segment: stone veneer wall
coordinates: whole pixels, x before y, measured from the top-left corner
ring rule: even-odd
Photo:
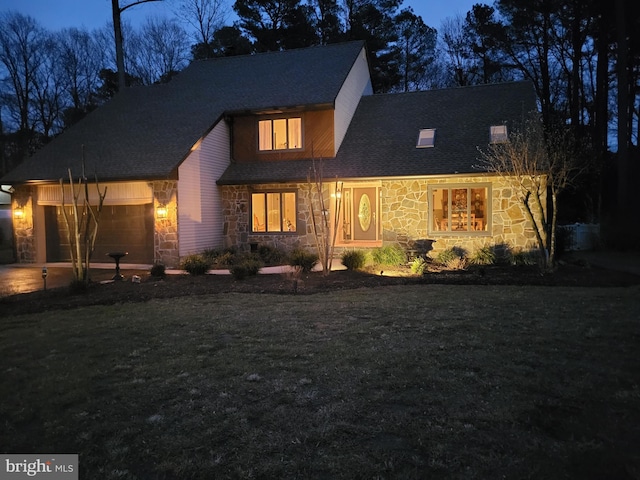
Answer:
[[[536,238],[517,193],[507,181],[499,177],[477,176],[423,179],[387,180],[381,181],[381,223],[383,244],[397,244],[407,249],[413,249],[426,240],[435,240],[432,244],[432,255],[452,247],[460,247],[471,253],[481,247],[502,244],[512,247],[527,249],[536,247]],[[251,243],[265,244],[286,250],[298,247],[314,249],[315,245],[312,229],[306,184],[286,185],[257,185],[254,190],[267,190],[298,189],[298,234],[264,235],[250,233],[250,189],[245,186],[227,186],[222,189],[225,241],[227,246],[236,246],[247,251]],[[455,235],[430,234],[428,220],[428,185],[491,184],[491,230],[487,232],[477,232],[473,234]],[[349,246],[336,246],[336,255]],[[357,182],[350,182],[348,187],[357,186]]]
[[[152,184],[153,189],[155,222],[154,235],[154,261],[171,268],[177,267],[180,262],[178,246],[177,193],[177,181],[157,181]],[[19,186],[13,196],[12,207],[12,213],[17,259],[17,263],[34,263],[36,259],[36,245],[34,231],[34,209],[33,201],[36,187]],[[156,209],[161,203],[167,206],[167,217],[162,219],[157,218]],[[13,212],[18,205],[22,206],[24,214],[20,220],[14,217]]]
[[[535,233],[527,218],[525,210],[515,191],[507,181],[499,177],[471,176],[416,180],[390,180],[382,182],[382,207],[381,216],[384,244],[396,243],[406,248],[415,248],[415,242],[419,240],[436,240],[431,244],[434,254],[452,247],[459,247],[470,253],[484,246],[501,245],[524,249],[535,248],[536,244]],[[491,183],[491,227],[489,232],[478,232],[460,235],[450,234],[430,234],[428,219],[428,186],[438,185],[485,184]]]
[[[246,186],[228,186],[222,187],[222,203],[224,222],[225,247],[235,246],[242,250],[249,250],[251,243],[271,246],[285,251],[289,251],[295,248],[302,248],[315,249],[315,243],[308,199],[308,188],[306,184],[273,184],[269,185],[257,185],[250,188]],[[297,233],[269,234],[251,233],[251,225],[250,196],[252,191],[280,191],[284,189],[297,189]]]
[[[178,267],[180,263],[179,252],[177,198],[177,181],[156,181],[152,183],[153,190],[155,223],[154,234],[154,262],[163,264],[167,267],[172,268]],[[156,209],[160,205],[165,205],[167,210],[167,214],[166,218],[158,218]]]
[[[36,262],[36,247],[34,229],[34,205],[35,187],[19,186],[16,190],[12,197],[12,216],[17,258],[15,259],[19,263],[32,263]],[[23,207],[23,217],[19,219],[15,217],[14,212],[17,206]]]

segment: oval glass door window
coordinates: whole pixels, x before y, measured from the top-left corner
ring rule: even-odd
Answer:
[[[358,211],[358,215],[360,226],[363,232],[365,232],[370,228],[371,222],[371,214],[372,216],[371,207],[371,203],[368,194],[362,194],[359,203]]]

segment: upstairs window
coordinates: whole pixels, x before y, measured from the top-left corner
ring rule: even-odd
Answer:
[[[290,150],[302,148],[302,119],[298,117],[286,118],[260,120],[258,125],[259,133],[259,151]]]
[[[496,125],[490,127],[490,143],[503,143],[507,142],[507,129],[506,125]]]
[[[423,148],[434,147],[435,141],[435,129],[420,129],[419,136],[417,141],[416,148]]]

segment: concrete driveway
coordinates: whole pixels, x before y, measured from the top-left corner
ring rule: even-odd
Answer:
[[[0,265],[0,296],[31,292],[44,289],[45,285],[42,275],[42,265],[30,264],[10,264],[8,265]],[[46,288],[52,288],[68,286],[74,278],[70,263],[47,264]],[[106,263],[91,264],[90,277],[92,281],[99,282],[113,279],[115,272],[115,265]],[[151,265],[121,264],[120,273],[125,276],[125,281],[131,281],[132,275],[143,275],[149,272]]]

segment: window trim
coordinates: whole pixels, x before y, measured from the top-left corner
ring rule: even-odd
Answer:
[[[492,183],[459,183],[457,184],[432,184],[427,186],[428,216],[428,232],[430,235],[443,236],[491,236],[493,227],[492,222]],[[446,189],[450,191],[457,189],[467,189],[467,215],[470,215],[471,209],[471,190],[476,189],[486,189],[485,207],[486,219],[485,226],[479,230],[450,230],[434,229],[434,215],[433,190]],[[447,220],[449,225],[453,224],[451,217],[452,213],[450,209]],[[451,199],[451,192],[448,197]]]
[[[250,226],[249,231],[251,234],[270,235],[298,235],[298,214],[299,210],[298,201],[298,189],[269,189],[267,190],[257,190],[249,192],[250,204]],[[267,194],[279,194],[279,209],[280,215],[279,224],[282,230],[268,230]],[[294,193],[295,217],[295,229],[291,231],[283,229],[283,194]],[[264,195],[264,199],[265,211],[263,213],[265,221],[264,227],[264,231],[259,230],[255,230],[255,222],[257,218],[253,199],[255,195]]]
[[[272,154],[278,152],[283,152],[300,151],[304,149],[303,120],[303,115],[291,115],[289,116],[281,116],[259,117],[257,120],[256,128],[257,132],[257,151],[260,153]],[[274,124],[276,120],[286,120],[287,148],[274,148],[275,139],[274,137],[275,133]],[[289,121],[293,119],[298,119],[300,122],[300,146],[295,148],[288,148],[289,132],[290,130]],[[261,141],[261,122],[270,122],[271,140],[271,149],[260,149]]]
[[[508,140],[508,132],[507,125],[503,124],[499,125],[490,125],[490,144],[506,143]]]
[[[416,144],[416,148],[433,148],[435,145],[436,128],[421,128],[419,132],[418,138]]]

